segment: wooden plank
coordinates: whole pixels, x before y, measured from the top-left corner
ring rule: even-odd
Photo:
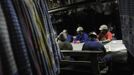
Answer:
[[[95,50],[97,51],[87,50],[79,51],[67,50],[61,50],[62,53],[83,53],[87,54],[85,53],[92,54],[99,54],[103,53],[103,51],[99,51]]]
[[[59,7],[52,9],[48,10],[49,15],[50,14],[63,11],[72,9],[76,8],[87,5],[92,2],[90,1],[81,1],[83,2],[79,2],[67,5],[60,7]],[[95,0],[91,0],[93,1]]]
[[[98,53],[103,53],[103,51],[99,51],[95,50],[94,51],[92,50],[85,50],[79,51],[67,50],[61,50],[62,53],[66,52],[71,53],[69,52],[76,53],[95,53],[100,54]]]
[[[78,65],[82,65],[82,64],[86,65],[90,65],[91,63],[91,61],[77,61],[65,60],[61,60],[61,64],[65,64]]]
[[[102,54],[104,52],[102,51],[85,51],[87,50],[83,51],[77,51],[65,50],[61,50],[61,54],[62,52],[64,56],[87,56],[91,55],[93,57],[99,54]]]

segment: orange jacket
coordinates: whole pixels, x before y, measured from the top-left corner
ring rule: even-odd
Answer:
[[[99,35],[99,39],[100,41],[107,40],[111,41],[112,39],[112,33],[110,32],[108,32],[104,35]]]

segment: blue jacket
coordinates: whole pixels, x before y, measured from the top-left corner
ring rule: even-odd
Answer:
[[[71,42],[73,41],[73,37],[71,35],[67,35],[67,37],[66,41]]]
[[[80,41],[81,43],[89,41],[89,38],[87,34],[83,32],[83,34],[78,34],[76,37],[75,41]]]
[[[102,51],[100,50],[104,51],[105,54],[106,50],[103,44],[102,44],[96,40],[90,40],[86,42],[85,42],[83,46],[82,50],[99,50]]]

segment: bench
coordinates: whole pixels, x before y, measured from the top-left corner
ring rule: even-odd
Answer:
[[[78,59],[76,60],[67,60],[65,59],[61,60],[60,64],[61,64],[61,71],[64,70],[68,70],[71,68],[64,68],[62,65],[70,65],[75,66],[76,65],[80,66],[78,65],[86,65],[91,67],[93,75],[100,75],[100,71],[98,59],[98,55],[103,54],[103,51],[94,51],[86,50],[80,51],[74,50],[76,51],[70,50],[61,50],[61,53],[65,56],[78,57]],[[83,59],[80,58],[79,60],[79,57],[83,57]],[[89,72],[91,71],[90,69]],[[87,59],[84,59],[85,58]]]

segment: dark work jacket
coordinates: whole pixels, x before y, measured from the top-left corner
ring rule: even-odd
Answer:
[[[71,35],[67,35],[67,37],[66,41],[71,42],[73,41],[73,37]]]
[[[103,53],[98,55],[100,56],[97,58],[100,62],[105,55],[106,54],[106,50],[103,44],[102,44],[96,40],[90,40],[86,42],[85,42],[82,49],[83,50],[97,51],[103,51]],[[81,58],[84,60],[89,60],[88,56],[89,58],[90,56],[91,55]]]
[[[94,50],[103,51],[105,54],[106,50],[103,44],[102,44],[96,40],[88,40],[90,41],[85,42],[83,46],[82,50]]]
[[[80,41],[81,43],[89,41],[89,38],[87,34],[83,32],[82,34],[78,34],[76,37],[75,41]]]

